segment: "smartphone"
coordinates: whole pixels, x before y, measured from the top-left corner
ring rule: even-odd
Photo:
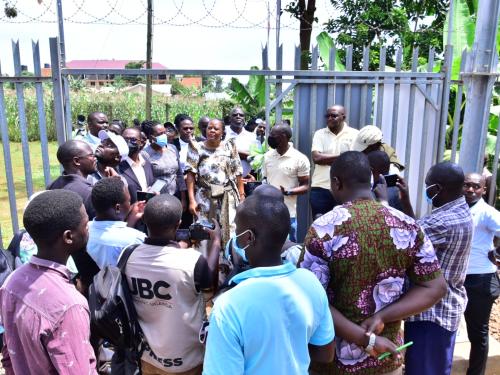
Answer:
[[[384,177],[388,188],[389,187],[394,187],[398,181],[399,177],[397,174],[389,174],[391,175],[385,175]]]
[[[142,191],[137,191],[137,201],[147,201],[155,196],[156,196],[156,194],[148,192]]]
[[[148,192],[156,193],[160,193],[164,186],[167,184],[166,181],[159,179],[157,179],[152,186],[148,188]]]

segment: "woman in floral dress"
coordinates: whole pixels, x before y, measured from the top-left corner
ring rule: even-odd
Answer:
[[[221,224],[223,244],[230,239],[231,226],[234,220],[235,211],[237,206],[245,197],[242,179],[242,168],[240,159],[233,140],[223,141],[224,125],[221,120],[214,119],[209,122],[206,133],[208,138],[203,142],[193,143],[189,146],[187,158],[187,185],[189,201],[189,210],[198,220],[203,219],[207,220],[215,219]]]

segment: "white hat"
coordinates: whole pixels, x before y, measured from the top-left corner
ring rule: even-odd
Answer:
[[[383,138],[382,131],[374,125],[367,125],[360,130],[357,136],[353,142],[351,148],[352,151],[357,151],[362,152],[368,147],[376,143],[381,142]]]
[[[121,158],[121,161],[125,160],[129,153],[129,149],[127,143],[122,136],[116,134],[112,132],[104,130],[100,130],[102,131],[99,131],[98,135],[101,140],[104,140],[109,138],[114,143],[118,150]]]

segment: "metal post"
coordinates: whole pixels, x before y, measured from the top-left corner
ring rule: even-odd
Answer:
[[[445,75],[442,92],[442,101],[441,116],[439,132],[439,138],[437,150],[436,149],[437,154],[435,158],[437,162],[442,160],[444,154],[446,133],[446,129],[448,117],[449,99],[450,85],[452,65],[453,61],[453,46],[447,45],[445,48],[445,57],[444,62],[441,70]]]
[[[23,88],[23,83],[15,83],[16,94],[17,98],[19,124],[21,135],[21,140],[22,148],[25,179],[27,195],[29,198],[33,193],[33,187],[30,158],[28,136],[28,131]],[[15,76],[22,76],[22,71],[20,58],[19,41],[16,42],[12,41]]]
[[[9,138],[8,127],[5,111],[5,105],[3,84],[0,80],[0,132],[2,140],[4,159],[5,173],[7,182],[7,186],[12,227],[13,227],[13,234],[17,232],[19,229],[16,200],[15,195],[15,189],[12,165],[10,146]],[[0,77],[1,75],[1,66],[0,68]]]
[[[60,64],[57,38],[50,38],[49,40],[51,57],[52,75],[54,110],[56,130],[58,144],[60,145],[66,141],[66,134],[65,123],[63,99],[62,86],[60,68]]]
[[[45,111],[43,99],[43,86],[41,82],[36,82],[35,85],[37,104],[37,108],[39,124],[39,130],[44,176],[45,187],[49,184],[51,179],[50,172],[50,168],[48,148],[48,137],[47,132]],[[32,42],[34,69],[34,74],[37,76],[41,76],[41,71],[39,47],[39,43]]]
[[[147,48],[146,65],[146,69],[152,69],[152,50],[153,28],[153,0],[148,0],[147,15]],[[146,77],[146,119],[151,119],[152,95],[152,75],[148,74]]]
[[[64,23],[62,8],[62,0],[57,0],[57,14],[59,38],[59,47],[62,65],[65,66],[66,59],[65,50],[64,26],[63,21]]]
[[[479,0],[474,43],[472,51],[468,56],[464,77],[464,81],[467,87],[466,103],[459,162],[465,173],[476,172],[482,170],[483,159],[488,128],[489,110],[494,82],[497,76],[496,71],[496,62],[497,58],[496,45],[497,26],[499,21],[500,5],[500,0]]]
[[[277,124],[281,123],[282,119],[282,101],[279,101],[276,106],[275,111],[275,120],[276,124]],[[282,55],[283,51],[282,46],[281,44],[277,49],[276,64],[276,69],[281,71],[282,67]],[[275,86],[276,90],[275,91],[276,97],[279,97],[282,92],[282,83],[278,81]],[[277,75],[275,79],[279,80],[283,77],[281,75]]]

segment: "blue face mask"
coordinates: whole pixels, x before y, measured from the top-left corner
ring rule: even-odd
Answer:
[[[225,258],[231,260],[230,250],[232,244],[232,247],[233,251],[237,253],[242,259],[245,263],[248,263],[248,261],[245,250],[249,247],[249,243],[245,247],[241,248],[238,244],[237,238],[249,231],[252,232],[249,229],[237,235],[233,235],[229,241],[227,243],[225,249]]]
[[[428,194],[428,189],[432,187],[437,185],[438,184],[433,184],[428,186],[427,186],[424,191],[424,195],[425,199],[429,205],[433,206],[433,200],[439,193],[438,191],[433,197],[429,197]]]
[[[168,139],[166,135],[167,134],[163,134],[156,137],[155,144],[156,144],[161,147],[165,147],[168,143]]]

